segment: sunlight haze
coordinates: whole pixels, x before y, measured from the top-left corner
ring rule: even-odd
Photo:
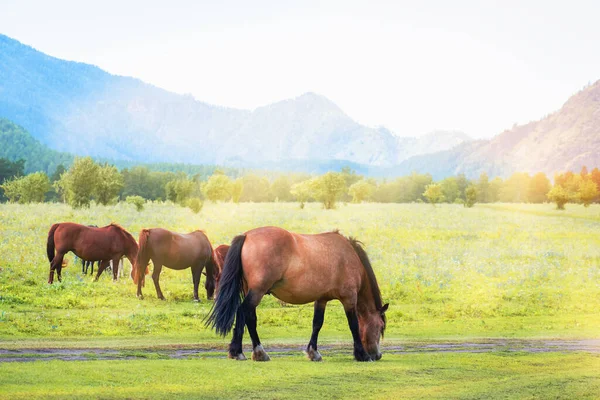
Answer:
[[[314,91],[330,99],[357,122],[370,126],[385,126],[400,136],[418,136],[434,130],[460,130],[475,138],[490,137],[514,125],[537,119],[560,107],[569,96],[600,77],[600,55],[596,50],[596,40],[600,35],[600,26],[597,22],[598,8],[594,2],[492,1],[355,2],[343,1],[313,2],[272,1],[242,2],[151,1],[53,2],[3,0],[0,4],[0,32],[55,57],[93,64],[113,74],[132,76],[170,91],[192,94],[197,100],[227,107],[251,109]]]

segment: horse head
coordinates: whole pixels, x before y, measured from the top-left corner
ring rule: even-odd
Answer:
[[[386,324],[386,319],[385,312],[387,311],[389,304],[385,304],[381,308],[369,311],[359,316],[360,336],[365,350],[373,360],[377,360],[381,359],[382,355],[380,351],[380,340],[384,335]]]

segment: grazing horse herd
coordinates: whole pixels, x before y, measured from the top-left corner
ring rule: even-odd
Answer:
[[[48,233],[47,250],[50,267],[48,283],[53,284],[55,271],[60,282],[64,255],[70,251],[83,260],[99,262],[96,281],[112,260],[113,277],[116,281],[121,258],[126,257],[132,265],[132,277],[137,286],[137,296],[142,299],[142,287],[149,270],[149,261],[153,263],[152,277],[158,298],[164,299],[159,283],[159,277],[163,266],[177,270],[191,268],[194,286],[194,300],[198,301],[198,288],[201,275],[205,269],[207,298],[211,299],[216,291],[216,298],[206,323],[224,337],[233,329],[233,336],[229,348],[229,358],[240,360],[246,359],[242,351],[242,338],[246,327],[252,342],[252,359],[256,361],[270,360],[258,337],[256,308],[265,294],[271,294],[282,301],[293,304],[314,303],[313,332],[305,352],[311,361],[322,361],[317,345],[318,335],[323,324],[326,305],[331,300],[339,300],[344,308],[354,344],[354,358],[359,361],[373,361],[382,358],[379,344],[385,330],[387,304],[383,304],[378,284],[368,257],[360,242],[352,238],[346,238],[337,231],[311,235],[293,233],[277,227],[256,228],[234,238],[230,245],[221,245],[214,249],[205,233],[199,230],[184,235],[159,228],[141,230],[137,243],[131,234],[117,224],[97,228],[67,222],[53,225]]]

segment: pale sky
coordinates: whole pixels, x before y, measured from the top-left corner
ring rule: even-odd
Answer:
[[[600,54],[598,50],[600,3],[592,1],[334,1],[132,1],[0,0],[0,32],[55,57],[94,64],[113,74],[132,76],[170,91],[192,94],[197,100],[229,107],[251,109],[311,91],[326,96],[337,104],[353,119],[368,126],[385,126],[401,136],[420,135],[436,129],[461,130],[474,137],[490,137],[513,125],[538,119],[557,109],[573,94],[589,83],[600,79]]]

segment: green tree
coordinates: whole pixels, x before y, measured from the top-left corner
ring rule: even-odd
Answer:
[[[195,197],[191,198],[187,201],[187,205],[196,215],[200,212],[203,207],[203,203],[200,198]]]
[[[544,173],[541,172],[534,175],[530,180],[526,198],[528,202],[535,203],[544,203],[547,199],[547,195],[551,188],[551,184],[548,178]]]
[[[427,200],[430,204],[434,205],[442,201],[443,201],[444,196],[443,196],[441,184],[433,183],[427,186],[425,191],[424,191],[423,195]]]
[[[359,175],[353,170],[348,166],[346,166],[341,169],[340,174],[344,178],[346,188],[344,192],[341,196],[341,200],[346,201],[350,201],[352,196],[348,191],[351,186],[355,183],[364,178],[360,175]]]
[[[60,179],[54,183],[58,192],[61,193],[68,204],[75,208],[88,207],[96,190],[96,186],[99,179],[99,165],[94,162],[89,156],[82,158],[76,158],[71,167],[68,171],[62,174]]]
[[[116,167],[113,165],[106,164],[98,168],[98,177],[95,189],[95,197],[98,203],[106,205],[114,201],[123,187],[123,177]]]
[[[192,180],[186,178],[180,179],[182,178],[168,182],[166,185],[166,189],[167,199],[172,201],[177,204],[181,206],[185,206],[187,201],[193,194],[195,189],[198,184]]]
[[[44,201],[46,193],[50,190],[51,187],[48,176],[42,172],[36,172],[26,176],[6,181],[1,185],[7,198],[12,202],[18,202],[22,204],[27,203],[40,203]]]
[[[456,176],[456,182],[458,187],[459,193],[459,197],[464,200],[466,197],[466,190],[469,185],[470,184],[468,179],[466,178],[465,174],[462,173]]]
[[[50,182],[53,183],[59,180],[62,174],[66,172],[67,170],[63,164],[59,164],[54,171],[50,178]]]
[[[310,179],[308,179],[303,181],[296,183],[291,186],[290,192],[300,204],[300,208],[303,209],[306,202],[310,199],[312,189],[311,188],[312,183]]]
[[[0,185],[7,180],[17,177],[23,176],[24,170],[25,161],[21,159],[12,163],[9,159],[4,158],[0,158]],[[2,191],[0,191],[0,201],[6,201],[6,197]],[[0,119],[1,124],[2,119]]]
[[[21,194],[21,182],[23,178],[19,178],[15,177],[16,178],[5,180],[3,184],[0,185],[0,188],[3,190],[4,196],[9,202],[14,203],[19,201]]]
[[[135,206],[137,211],[140,212],[144,209],[145,200],[143,197],[139,196],[135,195],[137,196],[127,196],[126,201],[129,204],[131,204]]]
[[[461,198],[461,193],[459,188],[458,181],[456,177],[448,177],[440,182],[441,190],[444,198],[446,202],[450,203],[454,203],[456,200]],[[459,202],[462,204],[464,201]]]
[[[348,190],[349,195],[352,196],[352,203],[360,203],[371,198],[376,189],[376,185],[372,181],[361,179],[350,186]]]
[[[475,185],[471,185],[466,188],[465,193],[465,199],[464,206],[468,208],[470,208],[474,206],[477,200],[477,189]]]
[[[339,199],[346,190],[346,186],[344,178],[341,174],[333,172],[329,172],[319,177],[311,179],[311,188],[312,196],[323,204],[324,208],[329,210],[335,208],[336,201]]]
[[[231,198],[232,190],[232,184],[231,180],[228,176],[221,174],[213,174],[203,186],[203,192],[207,199],[213,202],[222,201],[226,201]]]

